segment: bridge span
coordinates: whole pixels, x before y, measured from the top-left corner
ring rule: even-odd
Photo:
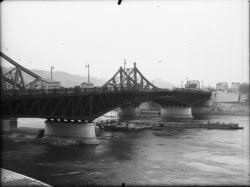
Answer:
[[[133,68],[128,68],[124,69],[120,67],[113,77],[106,82],[102,87],[86,88],[74,87],[76,88],[44,89],[35,89],[40,80],[40,76],[37,75],[21,66],[13,60],[0,52],[2,58],[3,58],[15,66],[4,74],[1,66],[1,91],[0,108],[1,112],[0,116],[3,124],[10,118],[47,118],[45,131],[45,135],[52,136],[56,135],[65,137],[95,137],[92,124],[93,120],[114,109],[120,107],[122,110],[128,106],[137,107],[144,102],[152,101],[162,106],[161,115],[175,115],[187,117],[191,117],[191,107],[199,107],[206,106],[211,96],[211,92],[202,90],[182,89],[177,88],[172,90],[159,88],[149,82],[137,68],[135,62]],[[30,83],[26,83],[23,72],[33,77],[33,79]],[[65,125],[67,122],[72,126]],[[80,126],[75,123],[84,124]]]
[[[90,88],[86,89],[82,88],[63,88],[65,89],[42,90],[6,90],[2,92],[0,104],[1,110],[1,118],[21,118],[19,117],[27,118],[42,118],[53,119],[61,121],[66,120],[80,120],[86,122],[92,122],[93,120],[114,109],[126,105],[138,106],[142,103],[152,101],[157,103],[164,107],[177,108],[186,108],[198,105],[210,99],[211,93],[197,90],[185,90],[178,89],[174,90],[160,89],[144,89],[140,88],[136,89],[132,88],[119,88],[115,90],[100,88]]]

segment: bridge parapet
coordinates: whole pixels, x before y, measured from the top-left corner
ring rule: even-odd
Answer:
[[[212,92],[210,91],[198,89],[183,88],[174,88],[173,91],[183,92],[190,93],[205,93],[212,94]]]
[[[5,98],[6,97],[30,96],[39,95],[57,95],[62,94],[66,95],[79,94],[87,95],[112,92],[112,93],[117,92],[129,92],[150,93],[172,93],[176,92],[181,93],[193,93],[208,94],[212,94],[211,92],[202,90],[182,89],[176,89],[172,90],[168,89],[162,89],[156,88],[158,89],[152,88],[154,89],[140,88],[131,88],[121,87],[113,89],[111,88],[103,87],[85,88],[81,88],[75,87],[77,88],[70,88],[50,89],[21,89],[19,90],[15,89],[1,90],[1,96]]]
[[[68,95],[93,95],[103,93],[115,93],[120,92],[118,93],[125,92],[135,92],[136,90],[137,89],[125,88],[121,88],[115,89],[115,90],[98,87],[92,88],[81,88],[75,87],[77,88],[70,88],[50,89],[34,89],[18,90],[14,89],[10,90],[3,90],[1,91],[1,95],[3,98],[20,97],[40,96],[49,96]]]

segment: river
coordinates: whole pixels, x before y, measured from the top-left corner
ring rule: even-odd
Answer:
[[[57,147],[48,145],[12,143],[2,144],[2,167],[37,179],[52,185],[61,186],[77,186],[90,184],[99,185],[120,185],[124,182],[127,185],[249,185],[249,116],[229,116],[216,115],[190,121],[230,122],[234,122],[245,128],[242,130],[218,130],[196,129],[186,129],[146,130],[134,132],[110,132],[106,131],[97,133],[100,144],[96,146],[71,146]],[[40,127],[44,127],[44,119],[18,119],[18,126]],[[131,118],[130,119],[142,120],[165,121],[169,119],[158,116],[149,116],[145,115]],[[129,120],[126,117],[121,120]],[[176,121],[186,121],[180,119]]]

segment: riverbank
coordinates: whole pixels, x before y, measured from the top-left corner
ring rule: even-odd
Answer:
[[[86,145],[86,141],[84,139],[83,141],[79,139],[67,139],[58,137],[54,138],[48,138],[42,137],[38,138],[35,136],[30,134],[24,133],[25,134],[17,133],[13,133],[9,132],[11,133],[1,135],[1,141],[5,142],[6,143],[10,142],[14,143],[27,144],[33,143],[31,144],[44,144],[52,146],[67,146],[82,145]]]
[[[210,108],[209,114],[212,115],[247,115],[245,116],[249,115],[249,103],[247,102],[214,102]]]
[[[11,171],[6,169],[1,168],[1,186],[33,186],[48,187],[52,187],[52,186],[37,180],[21,174],[14,172]]]

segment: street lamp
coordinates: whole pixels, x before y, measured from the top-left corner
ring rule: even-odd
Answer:
[[[124,59],[124,71],[125,71],[126,59]]]
[[[86,65],[86,66],[88,69],[88,84],[89,82],[89,64]]]
[[[53,79],[52,70],[53,72],[54,66],[55,65],[51,66],[51,79]]]

